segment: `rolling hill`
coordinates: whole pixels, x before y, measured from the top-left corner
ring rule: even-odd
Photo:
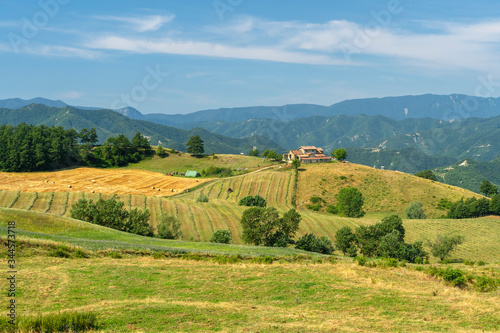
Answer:
[[[298,208],[302,218],[299,234],[312,233],[334,239],[335,233],[340,227],[347,226],[353,228],[360,225],[373,224],[388,214],[393,213],[401,214],[411,201],[421,200],[430,219],[421,221],[404,221],[408,227],[407,236],[415,240],[423,235],[428,239],[434,238],[438,232],[459,232],[462,228],[467,228],[468,243],[457,253],[462,259],[496,261],[500,254],[499,242],[494,239],[500,238],[499,219],[494,217],[459,221],[455,220],[433,219],[446,213],[436,207],[441,198],[457,200],[463,196],[468,197],[479,195],[462,189],[397,172],[377,170],[360,165],[335,163],[329,164],[305,166],[303,171],[299,172],[297,199]],[[159,215],[165,213],[179,218],[184,239],[190,241],[208,241],[214,231],[218,229],[230,229],[236,244],[241,244],[241,227],[239,222],[245,207],[238,206],[238,201],[245,196],[259,194],[267,200],[269,206],[276,207],[281,213],[293,208],[291,203],[294,192],[293,172],[288,168],[273,168],[234,177],[213,180],[189,192],[167,197],[152,195],[121,194],[115,195],[109,192],[97,193],[84,192],[77,187],[69,189],[65,186],[58,191],[44,192],[42,180],[39,189],[32,187],[29,191],[9,190],[0,190],[0,207],[36,212],[65,217],[69,217],[72,204],[81,198],[92,199],[116,197],[116,199],[124,201],[127,209],[149,209],[153,228],[157,227]],[[323,212],[316,212],[304,208],[311,196],[320,196],[328,203],[335,203],[335,196],[339,189],[348,186],[358,186],[365,198],[367,216],[359,219],[345,218]],[[151,176],[139,172],[130,185],[142,186]],[[196,201],[200,194],[206,195],[210,200],[206,203]],[[170,157],[162,161],[167,169]],[[44,173],[44,177],[51,177],[52,173]],[[484,228],[490,228],[490,233],[484,233]],[[229,193],[227,188],[232,188],[234,192]],[[83,173],[80,182],[85,182]],[[89,175],[88,184],[93,176]],[[61,178],[58,183],[64,183]],[[74,173],[79,173],[77,168]]]

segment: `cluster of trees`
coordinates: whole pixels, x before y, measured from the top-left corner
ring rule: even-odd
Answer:
[[[143,211],[136,209],[128,211],[124,208],[124,202],[117,201],[113,198],[105,200],[101,198],[97,201],[81,199],[72,205],[70,212],[72,218],[127,232],[147,236],[152,236],[153,232],[148,222],[150,217],[150,213],[147,209]]]
[[[78,161],[78,142],[80,137],[78,132],[74,129],[66,130],[61,127],[51,127],[44,125],[36,126],[23,123],[17,126],[5,125],[0,125],[0,170],[11,172],[43,171],[68,166],[74,164]]]
[[[138,132],[131,141],[123,135],[109,138],[102,146],[96,147],[98,140],[95,128],[88,129],[84,128],[79,132],[74,129],[66,130],[62,127],[49,126],[43,125],[38,126],[22,123],[18,126],[0,125],[0,170],[14,172],[45,171],[79,164],[104,167],[125,165],[131,162],[137,162],[154,153],[147,139]]]
[[[425,171],[421,171],[415,174],[415,176],[435,181],[439,181],[438,180],[434,173],[430,170],[423,170]]]
[[[241,199],[240,200],[238,204],[241,206],[256,207],[266,207],[267,203],[265,199],[262,197],[258,195],[252,196],[253,195],[248,195]]]
[[[138,162],[147,157],[152,156],[154,152],[151,147],[147,138],[146,138],[139,132],[137,132],[131,141],[125,135],[120,135],[117,137],[111,137],[101,146],[93,149],[86,160],[91,165],[95,165],[97,160],[100,162],[96,164],[103,165],[102,164],[113,167],[120,166],[124,166],[130,163]]]
[[[500,215],[500,194],[495,194],[491,200],[484,198],[477,199],[473,197],[465,200],[462,198],[458,201],[451,204],[448,213],[448,218],[456,219],[471,218],[475,218],[490,215]]]
[[[396,215],[392,215],[384,218],[381,222],[374,225],[357,227],[354,232],[347,226],[337,230],[335,244],[337,249],[350,256],[355,257],[358,251],[363,255],[369,257],[373,257],[377,256],[402,260],[414,263],[414,262],[425,258],[429,255],[424,251],[422,242],[418,241],[412,244],[404,242],[405,234],[405,230],[402,223],[402,219]]]

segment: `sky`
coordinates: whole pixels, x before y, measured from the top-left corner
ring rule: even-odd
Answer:
[[[0,99],[41,97],[62,100],[70,105],[114,108],[132,106],[144,113],[187,113],[205,109],[264,105],[271,106],[301,103],[329,105],[348,99],[407,95],[456,93],[486,97],[500,97],[500,7],[496,1],[357,0],[349,1],[325,0],[292,1],[278,0],[160,0],[81,1],[73,0],[0,0]]]

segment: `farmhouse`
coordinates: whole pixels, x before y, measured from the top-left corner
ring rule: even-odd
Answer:
[[[283,154],[283,161],[290,162],[297,158],[303,163],[316,163],[329,162],[333,159],[325,155],[323,149],[313,146],[303,146],[298,148],[298,150],[292,150],[287,154]]]

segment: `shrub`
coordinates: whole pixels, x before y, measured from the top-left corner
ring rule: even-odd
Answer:
[[[75,257],[78,258],[88,258],[89,256],[84,251],[80,249],[76,249],[75,253]]]
[[[120,259],[124,257],[117,251],[108,251],[104,254],[108,257],[115,259]]]
[[[479,261],[478,261],[477,265],[480,266],[485,266],[486,264],[487,263],[481,260]]]
[[[319,211],[321,207],[321,203],[317,203],[319,204],[312,204],[314,205],[308,204],[307,203],[306,208],[310,209],[308,210]]]
[[[416,257],[415,260],[415,264],[423,264],[423,259],[420,257]]]
[[[182,233],[179,220],[174,217],[164,214],[160,214],[160,221],[158,225],[158,237],[165,239],[176,239],[182,237]]]
[[[326,211],[331,214],[337,214],[338,212],[338,210],[336,206],[334,205],[328,205]]]
[[[325,200],[320,197],[314,196],[310,198],[310,202],[313,204],[318,204],[325,203]]]
[[[206,169],[202,170],[201,174],[204,176],[215,176],[228,177],[232,175],[233,171],[229,168],[218,167],[214,166],[211,166]]]
[[[241,199],[238,204],[241,206],[256,207],[266,207],[267,203],[265,199],[258,195],[252,196],[253,195],[248,195]]]
[[[430,170],[426,170],[419,172],[414,175],[422,178],[431,180],[436,181],[438,180],[434,173]]]
[[[467,285],[466,284],[466,279],[463,272],[461,270],[457,269],[453,269],[447,266],[447,270],[441,271],[439,275],[446,281],[450,283],[453,286],[460,287],[458,288],[462,288]]]
[[[468,260],[464,260],[463,264],[465,265],[474,266],[475,264],[475,262],[473,261]]]
[[[307,234],[300,238],[296,243],[296,248],[302,250],[311,252],[315,252],[325,254],[329,254],[333,253],[334,249],[332,243],[330,239],[326,237],[318,237],[311,233],[312,234]]]
[[[414,201],[407,207],[404,213],[405,213],[405,217],[409,219],[424,219],[427,217],[423,208],[423,204],[419,201]]]
[[[478,277],[474,280],[473,285],[475,290],[481,292],[491,292],[496,291],[499,285],[500,285],[500,281],[494,279],[485,275]]]
[[[215,243],[230,244],[232,241],[232,235],[230,230],[226,230],[220,229],[216,231],[215,231],[211,237],[210,240],[210,242]]]
[[[54,257],[65,258],[69,258],[70,256],[70,254],[64,249],[60,247],[57,247],[48,253],[49,256]]]
[[[201,194],[200,194],[197,199],[197,203],[198,202],[206,203],[209,202],[209,199],[207,195]]]
[[[169,156],[168,152],[160,145],[159,145],[156,151],[156,155],[160,157],[160,158],[164,158]]]
[[[80,312],[71,311],[67,312],[60,312],[56,314],[40,315],[28,317],[23,317],[19,318],[17,326],[18,326],[18,331],[23,332],[81,332],[95,330],[99,329],[98,317],[95,313],[89,312]]]
[[[359,256],[354,259],[357,261],[358,265],[363,266],[365,266],[366,262],[367,264],[367,259],[365,257]]]

